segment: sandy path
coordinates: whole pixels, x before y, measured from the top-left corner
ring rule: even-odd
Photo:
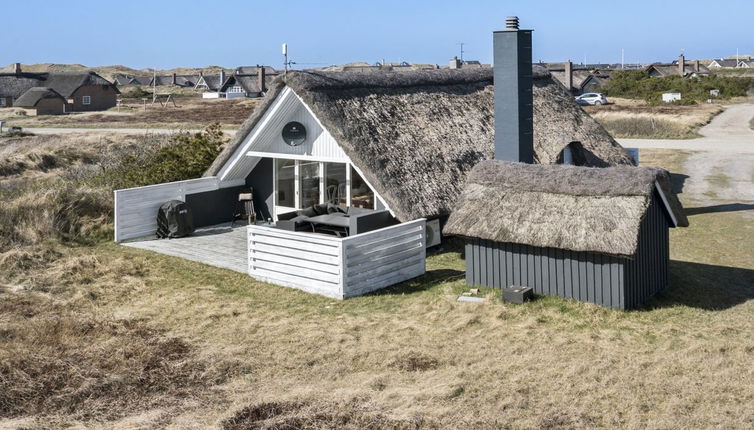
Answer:
[[[657,139],[617,139],[623,147],[642,148],[652,148],[683,149],[695,151],[721,151],[743,153],[754,153],[754,131],[749,128],[749,122],[754,116],[754,104],[739,104],[725,107],[725,111],[716,117],[706,126],[698,131],[703,137],[695,139],[681,140]]]

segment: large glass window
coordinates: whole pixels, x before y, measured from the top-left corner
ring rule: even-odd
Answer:
[[[295,160],[276,159],[276,165],[277,191],[277,206],[291,207],[291,208],[295,207]]]
[[[319,162],[313,161],[300,161],[299,168],[301,204],[300,208],[306,208],[314,205],[320,203],[320,183]]]
[[[351,206],[361,208],[374,209],[374,193],[363,179],[353,167],[351,167]]]
[[[324,163],[325,169],[325,203],[330,203],[342,206],[347,206],[347,194],[348,190],[347,185],[347,178],[346,171],[347,167],[345,163]]]

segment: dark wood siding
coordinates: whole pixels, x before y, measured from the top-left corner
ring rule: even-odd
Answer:
[[[670,224],[656,194],[640,227],[639,242],[636,256],[632,259],[590,252],[581,252],[552,248],[544,248],[511,243],[503,243],[471,238],[466,243],[466,279],[468,284],[499,288],[517,285],[531,286],[537,294],[552,295],[594,303],[613,308],[624,309],[635,308],[668,285],[669,245],[668,229]]]
[[[114,87],[109,85],[84,85],[75,90],[71,96],[73,103],[68,103],[72,112],[91,111],[97,111],[106,110],[116,106],[117,97],[117,93]],[[83,104],[83,96],[91,96],[91,103],[87,105]]]

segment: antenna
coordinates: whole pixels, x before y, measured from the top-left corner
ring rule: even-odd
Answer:
[[[624,58],[624,48],[622,48],[621,51],[621,69],[623,69],[625,68],[624,63],[625,65]]]
[[[288,50],[287,43],[283,43],[282,46],[282,53],[284,57],[284,65],[285,73],[286,75],[289,69],[289,66],[296,64],[295,62],[291,61],[288,60]]]
[[[462,64],[463,62],[464,49],[463,48],[465,44],[464,42],[461,42],[457,44],[460,45],[460,60]]]

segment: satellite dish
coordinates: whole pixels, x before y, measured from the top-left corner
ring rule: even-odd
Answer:
[[[303,144],[306,138],[306,130],[303,124],[293,121],[286,124],[283,128],[282,133],[282,137],[285,142],[289,145],[294,147]]]

